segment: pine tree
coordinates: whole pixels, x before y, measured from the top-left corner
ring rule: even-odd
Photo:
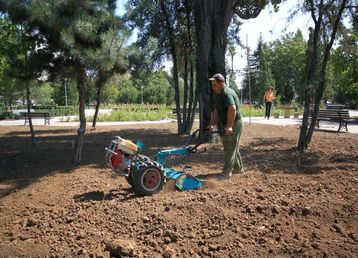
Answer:
[[[66,1],[60,0],[54,0],[50,1],[38,0],[27,1],[19,0],[0,0],[0,11],[7,13],[12,21],[17,24],[26,23],[29,27],[30,33],[44,39],[44,43],[40,47],[48,49],[49,52],[56,53],[56,60],[50,60],[54,71],[59,66],[67,66],[73,68],[79,97],[79,103],[80,125],[76,140],[73,162],[80,163],[82,156],[82,151],[86,126],[85,107],[88,88],[88,75],[99,67],[107,67],[113,66],[113,61],[103,58],[104,50],[111,51],[108,47],[109,40],[116,32],[120,24],[118,19],[114,16],[115,4],[116,0],[70,0]]]

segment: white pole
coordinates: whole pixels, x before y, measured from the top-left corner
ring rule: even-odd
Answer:
[[[143,104],[143,86],[141,86],[141,104]]]
[[[68,104],[67,99],[67,81],[69,80],[65,79],[64,81],[65,91],[65,106],[67,107]]]
[[[246,34],[247,56],[247,63],[248,67],[247,71],[248,75],[249,94],[249,124],[251,124],[251,87],[250,72],[249,55],[248,37],[248,34]]]

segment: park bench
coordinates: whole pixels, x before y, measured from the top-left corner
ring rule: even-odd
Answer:
[[[341,104],[327,104],[327,109],[341,110],[345,108],[345,106]]]
[[[46,124],[50,125],[50,114],[47,112],[31,112],[31,117],[34,118],[44,118],[44,123],[46,126]],[[21,112],[21,115],[25,118],[25,122],[24,125],[26,125],[28,120],[28,113],[26,112]]]
[[[344,129],[348,132],[347,123],[351,121],[348,110],[340,109],[321,109],[323,110],[319,110],[319,112],[317,116],[317,126],[319,129],[319,123],[321,120],[324,121],[335,122],[339,123],[339,127],[337,132],[340,132],[342,128],[346,128]]]

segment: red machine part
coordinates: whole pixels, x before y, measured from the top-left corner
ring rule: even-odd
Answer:
[[[119,150],[117,150],[117,154],[113,154],[111,157],[111,163],[113,167],[114,168],[118,168],[120,165],[122,161],[122,152]]]

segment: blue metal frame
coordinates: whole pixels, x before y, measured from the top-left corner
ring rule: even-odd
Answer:
[[[182,148],[177,148],[166,150],[162,150],[157,153],[154,157],[156,161],[160,163],[161,165],[165,166],[167,161],[168,156],[173,155],[186,155],[186,156],[190,155],[190,148],[188,147],[180,147]]]

